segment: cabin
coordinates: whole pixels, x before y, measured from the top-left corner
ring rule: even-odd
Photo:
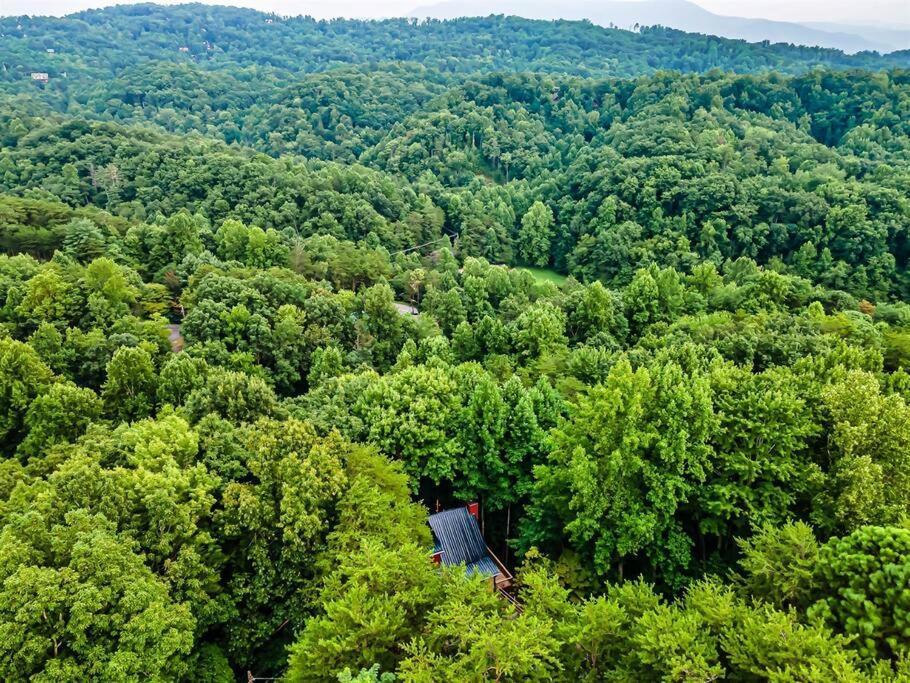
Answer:
[[[48,83],[49,79],[49,74],[46,72],[31,72],[31,79],[34,81],[44,83]]]
[[[181,46],[177,49],[182,53],[188,53],[189,51],[189,47],[187,46]]]
[[[472,502],[469,506],[442,511],[429,516],[429,522],[435,543],[432,558],[436,564],[451,566],[463,565],[468,574],[479,574],[490,579],[492,589],[501,592],[511,586],[513,577],[485,543],[478,524],[478,504]]]

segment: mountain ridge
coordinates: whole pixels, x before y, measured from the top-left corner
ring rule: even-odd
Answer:
[[[453,19],[468,16],[509,15],[532,19],[588,20],[600,26],[633,29],[637,26],[659,25],[679,30],[753,42],[785,43],[838,49],[851,54],[864,51],[892,52],[910,48],[910,30],[819,22],[815,24],[723,15],[713,13],[688,0],[608,0],[595,5],[585,0],[570,0],[557,6],[537,0],[443,0],[441,2],[420,6],[411,11],[408,15],[417,18]]]

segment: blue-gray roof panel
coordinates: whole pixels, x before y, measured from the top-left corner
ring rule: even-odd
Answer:
[[[437,545],[443,552],[442,563],[448,565],[456,565],[460,564],[471,565],[485,558],[489,559],[487,549],[475,519],[466,508],[458,508],[434,514],[429,517],[429,524],[433,532]]]

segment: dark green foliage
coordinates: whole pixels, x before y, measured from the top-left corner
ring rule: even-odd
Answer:
[[[7,680],[224,681],[264,676],[293,681],[886,681],[907,679],[910,483],[910,197],[907,54],[874,55],[724,40],[657,28],[631,33],[578,22],[538,22],[503,17],[441,21],[320,22],[221,7],[139,5],[54,18],[0,18],[0,514],[0,673]],[[434,567],[426,512],[477,501],[484,541],[516,574],[520,612],[484,579]],[[51,73],[46,85],[27,76],[38,69]]]
[[[255,71],[204,87],[185,75],[185,68],[198,64],[208,69],[254,67],[266,74],[322,71],[332,66],[386,60],[419,62],[444,71],[470,72],[482,69],[627,76],[663,69],[698,71],[719,68],[741,71],[779,70],[802,71],[816,65],[875,68],[905,65],[908,57],[901,53],[883,57],[870,52],[850,57],[836,50],[748,43],[654,27],[637,33],[599,27],[587,22],[543,22],[503,16],[420,22],[404,19],[380,21],[318,21],[304,17],[284,18],[244,9],[198,5],[166,7],[144,5],[85,12],[66,18],[4,18],[0,30],[7,38],[12,68],[3,73],[6,81],[18,79],[41,67],[53,77],[48,89],[66,87],[73,80],[108,81],[113,75],[157,59],[168,59],[167,79],[153,74],[148,81],[120,90],[112,86],[125,108],[196,103],[200,96],[216,105],[234,81],[249,98]],[[52,57],[45,53],[47,45],[57,46]],[[367,98],[362,106],[371,112],[375,109]],[[159,91],[175,80],[180,86]],[[37,33],[41,40],[28,40]]]

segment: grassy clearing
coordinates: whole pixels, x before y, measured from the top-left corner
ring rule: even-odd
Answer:
[[[538,281],[551,282],[560,287],[567,279],[568,277],[552,269],[548,268],[534,267],[525,266],[521,268],[526,270],[532,274]]]

